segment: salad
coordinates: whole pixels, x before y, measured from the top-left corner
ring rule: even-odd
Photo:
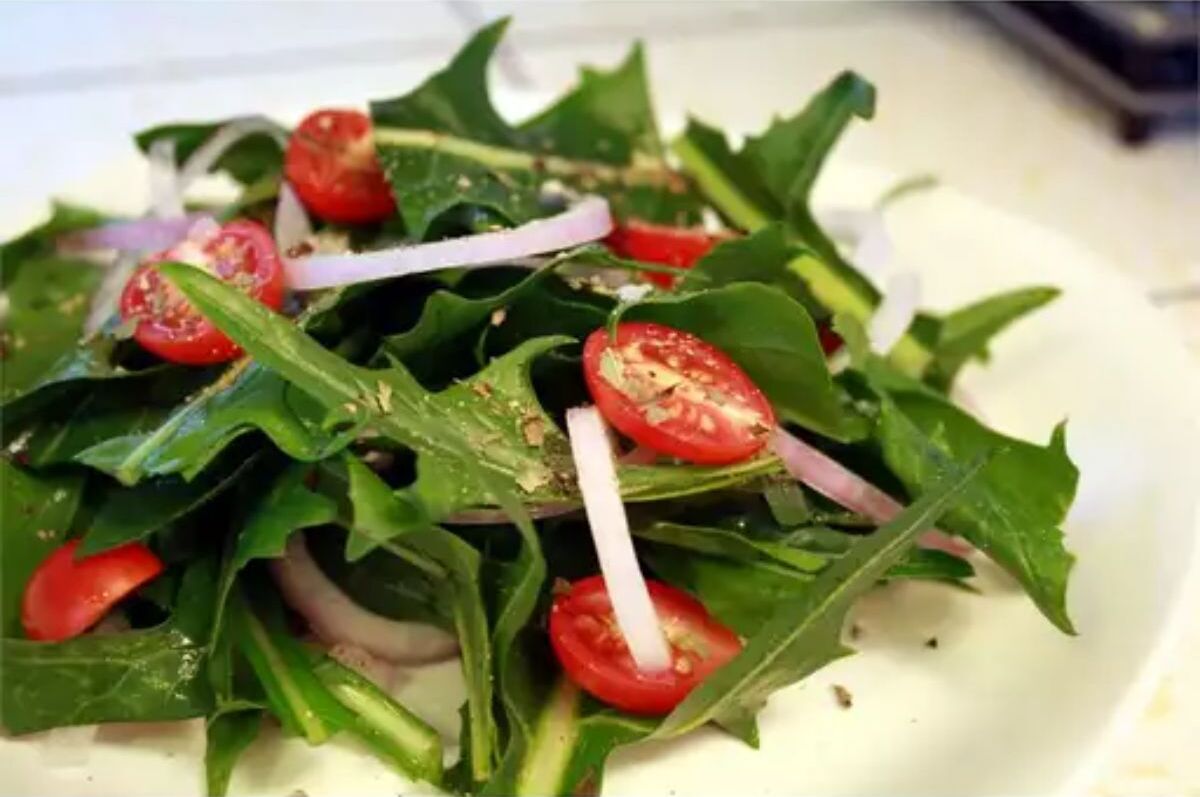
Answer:
[[[722,131],[693,118],[673,141],[659,136],[639,48],[612,71],[583,69],[577,88],[517,126],[494,110],[485,75],[506,23],[481,29],[444,68],[410,93],[357,110],[316,109],[292,130],[263,117],[159,126],[136,136],[150,166],[152,207],[143,219],[115,219],[103,210],[57,204],[50,220],[3,245],[3,529],[0,725],[12,736],[66,726],[204,719],[206,791],[223,795],[237,760],[269,723],[314,745],[354,736],[403,778],[458,793],[566,794],[598,792],[613,749],[716,725],[736,744],[758,745],[756,717],[773,694],[851,652],[843,627],[856,599],[882,582],[912,579],[968,586],[981,556],[1007,571],[1052,625],[1074,634],[1064,599],[1072,562],[1060,529],[1078,481],[1059,425],[1044,446],[995,432],[950,397],[955,378],[1009,324],[1055,298],[1054,289],[1036,287],[995,296],[941,316],[920,311],[911,278],[872,279],[887,246],[874,212],[824,220],[808,202],[821,166],[845,128],[873,114],[874,88],[857,74],[840,74],[795,114],[775,119],[736,148]],[[462,664],[461,737],[447,740],[389,691],[397,672],[456,657]],[[200,202],[192,184],[215,173],[239,186],[233,202]]]

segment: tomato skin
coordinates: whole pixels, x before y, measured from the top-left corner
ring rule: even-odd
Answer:
[[[312,113],[303,120],[289,139],[284,162],[285,177],[308,209],[324,220],[348,224],[369,223],[386,219],[395,212],[395,203],[388,183],[376,157],[371,131],[371,119],[366,115],[356,110],[322,109]]]
[[[646,581],[651,598],[670,643],[673,667],[661,673],[645,673],[638,670],[616,625],[603,577],[597,575],[575,582],[568,592],[556,598],[550,610],[549,631],[552,648],[570,679],[582,689],[603,702],[629,712],[644,715],[661,715],[670,712],[706,677],[736,656],[742,648],[738,636],[714,619],[700,603],[686,593],[656,581]]]
[[[711,235],[699,229],[674,227],[652,224],[631,219],[617,226],[604,241],[615,254],[622,257],[674,267],[683,270],[689,269],[718,243],[728,237]],[[646,278],[665,288],[671,288],[675,278],[665,274],[646,273]]]
[[[817,327],[819,342],[823,352],[827,357],[837,352],[844,344],[842,338],[833,330],[831,326],[825,323],[820,323]]]
[[[693,335],[658,324],[626,321],[616,327],[615,343],[606,329],[598,329],[585,341],[583,360],[585,381],[595,404],[607,422],[636,443],[661,454],[704,465],[723,465],[743,460],[757,453],[767,442],[776,422],[773,407],[749,377],[723,352]],[[609,381],[618,376],[620,385]]]
[[[223,280],[235,282],[248,294],[270,308],[277,310],[282,306],[284,295],[283,266],[270,233],[256,222],[238,220],[226,224],[201,238],[193,236],[170,249],[148,258],[134,273],[126,284],[120,300],[120,309],[123,320],[137,320],[133,338],[144,348],[167,361],[191,365],[204,365],[230,361],[241,354],[241,349],[214,325],[197,312],[170,283],[163,278],[155,267],[156,263],[172,260],[200,261]]]
[[[142,543],[130,543],[81,559],[74,558],[80,540],[72,540],[55,550],[36,568],[23,592],[21,618],[26,637],[39,641],[60,641],[80,635],[101,619],[117,603],[162,572],[164,564]]]

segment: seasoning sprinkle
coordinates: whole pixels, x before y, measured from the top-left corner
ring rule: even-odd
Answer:
[[[844,710],[850,709],[853,705],[853,697],[849,690],[843,686],[835,683],[832,687],[833,693],[838,706]]]

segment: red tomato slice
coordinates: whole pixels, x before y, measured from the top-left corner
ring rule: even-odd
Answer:
[[[635,220],[629,220],[614,229],[605,240],[610,249],[619,256],[646,262],[671,266],[681,269],[689,269],[718,243],[725,240],[727,236],[715,236],[698,229],[681,228],[650,224]],[[674,279],[668,275],[647,273],[646,277],[657,284],[667,288],[672,286]]]
[[[585,379],[594,402],[607,422],[639,445],[690,462],[707,465],[727,464],[749,458],[765,445],[776,422],[772,406],[750,378],[723,352],[691,334],[653,323],[629,322],[618,324],[614,341],[605,329],[595,330],[585,342],[583,361]]]
[[[369,117],[359,111],[327,109],[316,111],[305,118],[291,136],[285,155],[285,176],[305,206],[319,217],[328,221],[351,224],[384,220],[395,212],[395,205],[391,190],[376,157]]]
[[[80,541],[73,540],[53,551],[36,569],[25,588],[22,601],[22,622],[27,638],[40,641],[59,641],[80,635],[97,622],[117,603],[162,572],[163,564],[146,546],[139,543],[129,543],[83,559],[75,559],[75,553]]]
[[[646,673],[638,670],[619,631],[602,577],[594,576],[577,581],[568,592],[556,598],[550,610],[549,633],[553,650],[570,679],[595,698],[620,709],[639,714],[658,715],[667,713],[682,701],[702,680],[736,656],[741,649],[741,641],[733,632],[714,619],[700,603],[686,593],[656,581],[647,581],[651,598],[670,646],[673,664],[672,669],[659,673]]]
[[[182,364],[203,365],[228,361],[238,356],[242,350],[214,325],[197,312],[186,300],[154,267],[155,263],[172,260],[190,262],[205,268],[276,311],[282,306],[284,291],[283,267],[270,234],[259,223],[233,220],[205,237],[192,236],[174,247],[150,258],[132,275],[121,296],[120,306],[122,318],[138,322],[133,336],[144,348],[164,359]]]

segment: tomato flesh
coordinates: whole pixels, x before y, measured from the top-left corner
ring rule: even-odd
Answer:
[[[618,324],[614,340],[604,328],[594,331],[585,342],[583,358],[585,380],[594,402],[607,422],[636,443],[661,454],[704,465],[720,465],[744,460],[759,451],[768,441],[776,420],[772,406],[750,378],[723,351],[688,333],[654,323],[630,322]]]
[[[195,309],[171,283],[162,277],[155,264],[168,261],[190,262],[233,284],[268,307],[278,310],[282,305],[284,294],[283,268],[270,233],[256,222],[240,220],[228,223],[215,230],[197,230],[181,243],[148,259],[132,275],[121,296],[120,307],[122,319],[136,321],[134,337],[142,347],[168,361],[193,365],[204,365],[228,361],[241,354],[241,349]]]
[[[647,581],[650,595],[671,650],[672,667],[662,672],[646,673],[636,667],[617,624],[602,576],[592,576],[573,583],[569,591],[557,597],[551,607],[549,622],[550,641],[558,659],[571,680],[598,700],[626,711],[646,715],[666,714],[677,705],[707,676],[736,656],[742,644],[736,634],[715,620],[699,602],[682,591],[653,580]]]
[[[609,248],[619,256],[646,262],[670,266],[683,270],[689,269],[726,237],[711,235],[699,229],[681,228],[650,224],[635,220],[630,220],[614,228],[605,241]],[[646,278],[667,289],[673,285],[674,278],[666,274],[646,273]]]
[[[307,116],[292,134],[286,150],[284,168],[286,178],[307,208],[322,219],[333,222],[352,224],[379,221],[391,216],[396,209],[390,187],[376,157],[369,116],[354,110],[322,109]]]
[[[117,603],[162,572],[164,564],[144,544],[130,543],[81,559],[74,557],[80,541],[73,540],[54,550],[35,570],[23,592],[21,615],[24,632],[29,639],[41,641],[60,641],[80,635],[100,620]]]

